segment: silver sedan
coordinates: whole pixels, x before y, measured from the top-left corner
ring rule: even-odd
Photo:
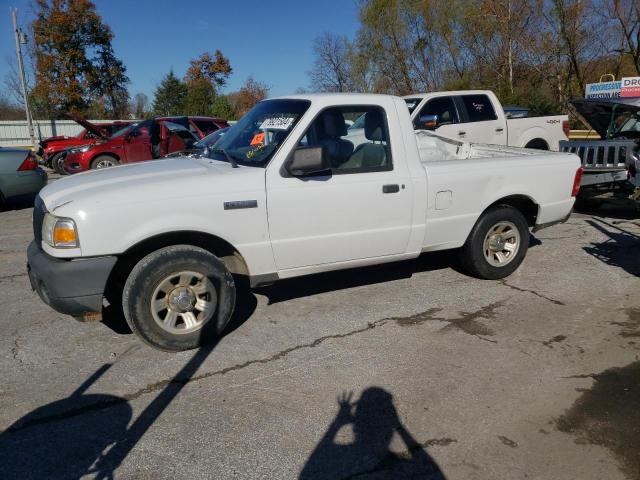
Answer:
[[[32,151],[26,149],[12,148],[4,148],[0,147],[0,208],[2,208],[7,201],[33,198],[47,183],[47,175],[45,171],[38,167],[38,163]]]

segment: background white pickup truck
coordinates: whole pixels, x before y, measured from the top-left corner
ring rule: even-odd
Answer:
[[[415,129],[431,129],[442,135],[467,141],[474,142],[558,151],[560,140],[567,140],[569,129],[568,115],[562,115],[507,119],[501,104],[493,92],[486,90],[464,90],[415,94],[404,97],[411,114]]]
[[[460,248],[461,261],[470,274],[491,280],[509,275],[521,264],[529,244],[529,228],[538,229],[569,217],[580,178],[580,161],[576,155],[470,144],[414,131],[404,99],[383,95],[329,94],[296,96],[263,101],[250,111],[202,158],[179,158],[141,163],[78,174],[53,183],[42,191],[34,210],[34,242],[28,247],[29,278],[43,300],[58,311],[82,318],[99,318],[104,296],[113,305],[121,305],[131,329],[150,345],[167,350],[192,349],[222,332],[233,311],[236,297],[234,275],[247,277],[253,286],[313,273],[416,258],[421,252]],[[362,137],[350,135],[346,122],[364,117]]]

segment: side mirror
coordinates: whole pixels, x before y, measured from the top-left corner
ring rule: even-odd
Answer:
[[[438,115],[423,115],[418,118],[414,123],[414,128],[416,129],[431,130],[435,130],[439,125],[439,120]]]
[[[291,175],[297,177],[302,177],[316,175],[328,175],[331,171],[331,164],[325,148],[320,146],[312,146],[310,147],[298,147],[293,153],[291,158],[286,167],[287,172]]]

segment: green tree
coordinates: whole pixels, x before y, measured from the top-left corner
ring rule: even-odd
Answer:
[[[216,117],[222,118],[227,120],[231,120],[236,118],[232,107],[226,95],[217,95],[214,100],[212,109],[211,114]]]
[[[184,113],[184,104],[187,93],[187,87],[174,73],[172,68],[169,73],[164,77],[160,84],[156,89],[154,93],[153,108],[154,113],[158,115],[176,115]]]
[[[128,96],[126,86],[129,80],[126,75],[126,69],[120,60],[116,58],[111,45],[113,34],[108,25],[104,24],[93,3],[88,0],[36,0],[36,17],[31,24],[34,42],[35,72],[35,84],[32,95],[36,104],[49,116],[57,116],[67,111],[86,113],[94,102],[101,103],[110,116],[119,116],[126,108]]]
[[[217,88],[224,86],[232,71],[229,60],[224,56],[220,50],[216,50],[214,54],[206,52],[191,61],[184,79],[187,88],[187,92],[185,100],[185,113],[193,115],[210,115],[212,111]]]

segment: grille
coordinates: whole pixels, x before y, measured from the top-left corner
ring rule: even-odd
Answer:
[[[33,227],[34,237],[36,244],[39,248],[41,247],[42,235],[42,225],[44,217],[46,210],[44,203],[39,195],[35,199],[34,205],[33,216]]]
[[[625,140],[603,141],[560,141],[560,151],[574,153],[578,155],[581,159],[582,165],[585,169],[620,170],[624,170],[630,161],[635,145],[633,141]]]

